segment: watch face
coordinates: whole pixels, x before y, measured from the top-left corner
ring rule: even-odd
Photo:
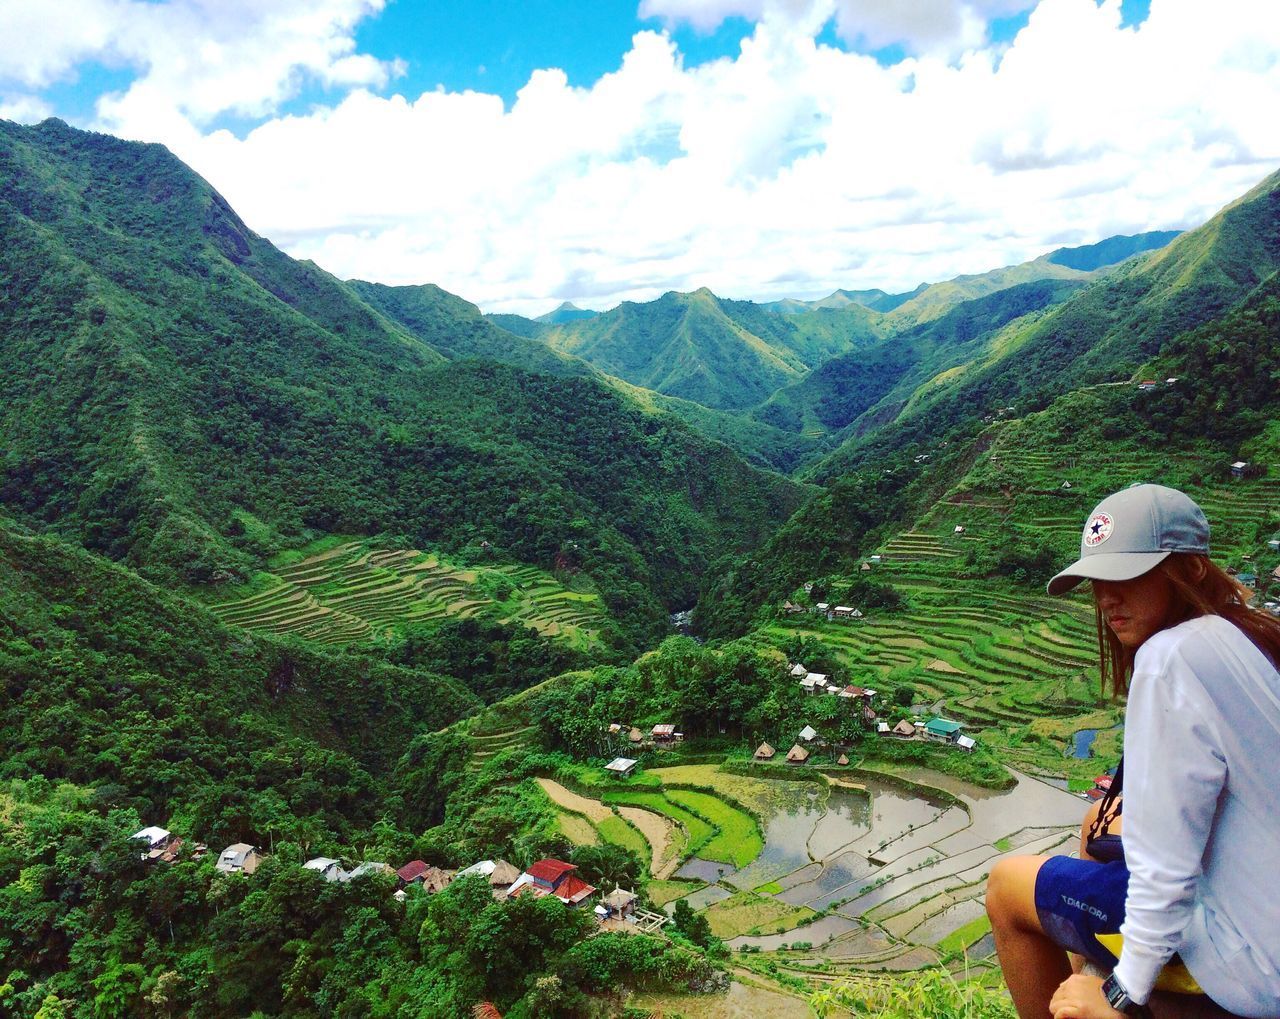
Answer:
[[[1113,974],[1107,977],[1102,986],[1103,993],[1111,1007],[1127,1014],[1132,1003],[1128,995]]]

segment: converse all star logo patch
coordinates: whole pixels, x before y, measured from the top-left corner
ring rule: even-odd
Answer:
[[[1115,523],[1108,513],[1098,513],[1091,518],[1085,528],[1083,540],[1086,547],[1095,547],[1103,543],[1111,536]]]

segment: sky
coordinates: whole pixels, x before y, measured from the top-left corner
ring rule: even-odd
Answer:
[[[737,299],[816,298],[838,288],[898,291],[1124,233],[1194,227],[1280,166],[1280,3],[1266,0],[695,0],[3,0],[0,11],[0,117],[30,123],[55,115],[77,126],[164,144],[213,184],[256,232],[338,276],[398,284],[435,283],[491,311],[538,315],[567,300],[595,310],[701,287]]]

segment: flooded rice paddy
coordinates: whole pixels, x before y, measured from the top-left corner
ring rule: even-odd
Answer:
[[[771,952],[798,942],[809,943],[820,957],[853,965],[897,968],[912,960],[933,958],[933,947],[952,933],[982,917],[986,877],[995,861],[1010,854],[1071,852],[1086,803],[1046,783],[1016,774],[1014,788],[998,792],[917,768],[901,776],[959,799],[910,792],[889,781],[862,773],[858,780],[866,789],[842,785],[757,778],[723,774],[713,765],[691,765],[657,771],[665,783],[708,787],[750,809],[760,821],[765,847],[755,860],[736,872],[722,863],[694,859],[686,862],[676,874],[710,883],[686,899],[697,910],[739,891],[760,890],[792,905],[827,913],[811,923],[784,932],[736,937],[727,944]],[[970,954],[986,951],[987,937],[978,929]]]

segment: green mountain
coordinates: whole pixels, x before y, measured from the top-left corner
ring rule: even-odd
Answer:
[[[1077,248],[1061,248],[1028,262],[978,274],[958,276],[950,280],[921,288],[915,296],[897,306],[888,318],[895,328],[930,321],[960,303],[1024,283],[1050,279],[1081,280],[1137,254],[1158,249],[1178,235],[1176,231],[1156,231],[1128,237],[1112,237],[1096,244]]]
[[[345,285],[362,301],[418,340],[450,359],[478,358],[509,364],[528,370],[558,375],[583,375],[591,373],[589,367],[580,361],[556,353],[520,334],[514,334],[489,321],[476,306],[431,284],[395,287],[351,279]]]
[[[875,345],[825,361],[802,380],[779,390],[751,413],[753,417],[775,427],[811,435],[822,434],[838,437],[865,416],[864,429],[897,415],[920,388],[932,382],[955,378],[997,349],[1008,327],[1066,298],[1081,285],[1077,281],[1043,280],[1011,287],[961,303],[938,317],[907,329]]]
[[[1176,238],[1181,231],[1154,231],[1133,235],[1117,235],[1089,245],[1057,249],[1046,256],[1049,262],[1088,272],[1117,264],[1137,254],[1163,247]]]
[[[892,328],[900,328],[903,322],[916,324],[930,320],[963,301],[975,299],[1008,287],[1044,279],[1073,279],[1117,264],[1135,255],[1162,247],[1178,236],[1179,231],[1154,231],[1135,235],[1117,235],[1089,245],[1059,248],[1031,261],[978,274],[962,276],[936,284],[921,284],[913,291],[891,294],[879,289],[853,291],[837,290],[827,297],[813,301],[789,299],[761,304],[763,308],[783,314],[794,315],[816,310],[842,308],[856,304],[887,315],[903,307],[902,313],[888,318]]]
[[[589,320],[567,323],[540,331],[537,335],[555,349],[582,358],[603,372],[639,386],[715,409],[741,409],[761,402],[780,386],[796,380],[823,359],[874,340],[881,334],[875,314],[855,305],[838,312],[805,317],[804,325],[768,312],[753,303],[722,300],[704,288],[691,294],[669,293],[655,301],[643,304],[627,302]]]
[[[799,488],[777,476],[761,473],[665,414],[652,413],[591,378],[537,374],[475,357],[528,358],[547,370],[578,372],[578,366],[486,323],[472,306],[432,288],[390,288],[340,282],[313,265],[292,261],[246,227],[211,187],[162,149],[79,132],[53,120],[33,129],[0,123],[0,249],[7,297],[0,309],[0,424],[8,440],[0,464],[0,501],[32,526],[44,526],[165,583],[214,584],[245,576],[270,553],[326,534],[398,536],[421,548],[491,544],[496,552],[540,566],[579,572],[598,587],[613,612],[634,626],[661,627],[667,608],[691,599],[709,549],[758,542],[798,504]]]
[[[902,386],[854,421],[849,439],[811,472],[824,488],[752,558],[723,563],[703,592],[698,615],[713,632],[738,632],[755,605],[791,590],[800,579],[843,569],[902,530],[917,541],[908,524],[948,498],[1000,509],[1000,517],[1012,522],[1056,515],[1042,505],[1026,512],[1010,499],[1024,487],[1054,492],[1082,470],[1099,486],[1159,478],[1195,489],[1222,475],[1224,464],[1247,452],[1276,450],[1274,397],[1269,394],[1280,252],[1280,177],[1277,172],[1200,227],[1181,235],[1165,248],[1132,261],[977,341],[973,360],[953,369],[923,361],[920,374],[901,373]],[[969,472],[997,466],[993,448],[999,435],[1020,436],[1018,458],[998,457],[999,470],[972,483]],[[1144,378],[1179,378],[1178,385],[1140,393],[1132,379],[1139,371]],[[1032,475],[1005,472],[1005,464],[1022,459]],[[956,311],[981,309],[983,302],[970,302]],[[1225,380],[1237,377],[1251,382],[1243,387]],[[921,381],[931,366],[942,370]]]
[[[922,284],[913,291],[896,294],[890,294],[880,289],[854,291],[839,289],[826,297],[817,300],[805,301],[791,298],[761,304],[761,308],[783,314],[798,314],[825,309],[841,309],[855,304],[883,314],[891,311],[925,290],[929,284]]]
[[[1202,226],[1185,233],[1164,248],[1132,260],[1111,271],[1050,312],[1012,328],[993,350],[991,357],[954,378],[934,378],[901,415],[888,418],[833,455],[818,473],[828,477],[884,448],[897,448],[913,442],[931,442],[961,421],[975,421],[1017,401],[1021,408],[1041,408],[1057,395],[1082,386],[1126,380],[1176,336],[1227,313],[1280,266],[1280,173],[1272,175]]]

